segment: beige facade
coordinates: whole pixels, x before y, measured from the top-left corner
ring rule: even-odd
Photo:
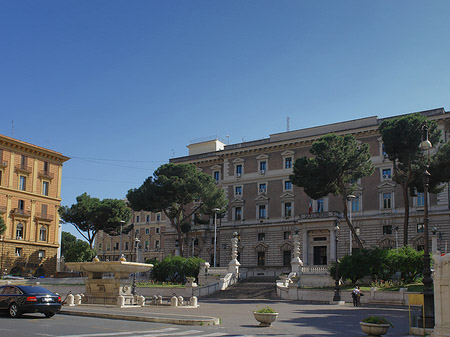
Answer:
[[[1,240],[1,266],[3,274],[9,274],[25,276],[48,276],[56,273],[57,252],[59,245],[59,218],[58,211],[61,199],[61,179],[63,163],[69,159],[60,153],[14,139],[0,134],[0,215],[8,226]]]
[[[289,270],[293,247],[292,234],[298,229],[301,239],[302,260],[305,265],[326,265],[336,259],[336,242],[339,257],[348,253],[357,246],[342,215],[343,209],[342,199],[331,195],[319,200],[311,200],[302,189],[293,185],[289,179],[294,161],[301,156],[310,156],[309,149],[313,141],[328,133],[351,134],[359,141],[369,144],[375,171],[372,176],[362,178],[354,194],[356,198],[348,201],[353,222],[365,247],[395,248],[402,245],[404,208],[400,186],[392,181],[392,164],[383,153],[381,137],[377,130],[382,120],[374,116],[345,122],[274,134],[264,139],[219,147],[216,151],[200,153],[201,149],[209,148],[204,143],[190,144],[190,156],[171,159],[171,163],[193,163],[203,172],[215,178],[219,187],[224,189],[229,201],[228,210],[224,218],[217,221],[217,257],[218,265],[226,266],[230,259],[230,240],[234,231],[240,234],[239,251],[239,260],[243,268]],[[449,187],[447,183],[439,195],[430,195],[430,226],[439,236],[437,250],[448,251],[450,236]],[[212,263],[214,251],[214,223],[212,219],[208,224],[194,224],[184,244],[194,243],[192,253]],[[423,248],[423,194],[411,199],[409,243],[418,249]],[[444,122],[450,120],[450,114],[442,108],[421,112],[430,119],[436,121],[443,132],[443,140],[448,142],[449,134],[444,132]],[[165,254],[172,253],[176,237],[167,233]],[[340,228],[336,233],[334,224],[340,220]]]
[[[123,234],[122,237],[118,236],[111,236],[101,231],[97,235],[95,242],[95,248],[98,256],[101,261],[118,261],[122,253],[128,262],[143,262],[154,259],[163,260],[164,242],[164,234],[166,230],[166,216],[162,213],[157,213],[142,211],[139,212],[133,211],[129,224],[124,224],[123,229],[133,223],[133,229],[127,234]],[[120,244],[122,241],[122,248]]]

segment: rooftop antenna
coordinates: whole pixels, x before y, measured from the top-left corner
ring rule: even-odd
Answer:
[[[14,137],[14,120],[12,120],[11,123],[11,129],[12,137]]]
[[[287,123],[286,128],[288,133],[290,130],[290,117],[287,117]]]
[[[172,150],[172,158],[176,157],[175,156],[175,152],[174,149],[170,149]]]
[[[227,145],[231,144],[230,143],[230,135],[226,135],[227,141]]]

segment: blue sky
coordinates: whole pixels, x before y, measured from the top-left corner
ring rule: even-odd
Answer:
[[[263,138],[286,129],[286,117],[290,118],[290,130],[376,115],[382,117],[440,107],[450,109],[450,1],[262,1],[212,1],[208,0],[146,1],[89,0],[41,1],[0,1],[0,133],[12,137],[12,120],[15,138],[58,151],[72,158],[63,168],[62,205],[71,205],[83,191],[98,198],[123,198],[130,188],[138,187],[157,167],[173,157],[186,155],[190,140],[216,135],[233,143]],[[63,230],[74,231],[66,225]]]

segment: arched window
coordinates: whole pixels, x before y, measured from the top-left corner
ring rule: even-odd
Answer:
[[[47,241],[47,228],[45,226],[41,226],[39,233],[39,240],[42,241]]]
[[[18,223],[16,227],[16,239],[20,239],[19,240],[23,239],[24,235],[24,228],[23,224],[19,223]]]

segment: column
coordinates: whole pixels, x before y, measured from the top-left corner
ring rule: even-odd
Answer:
[[[303,260],[302,258],[304,265],[309,265],[308,256],[308,248],[309,250],[308,243],[308,236],[307,229],[305,228],[303,228]]]

